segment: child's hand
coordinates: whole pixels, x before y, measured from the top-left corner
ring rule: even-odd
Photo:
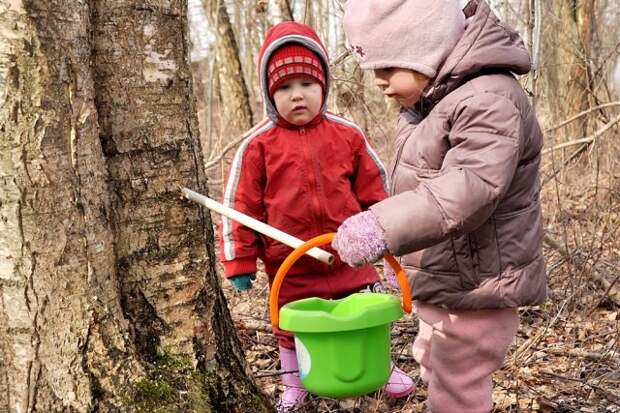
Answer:
[[[229,279],[237,291],[246,291],[252,288],[252,280],[256,280],[256,275],[253,271],[252,273],[241,274],[229,278]]]
[[[384,231],[374,214],[369,211],[365,211],[352,216],[343,222],[341,226],[338,228],[337,233],[331,245],[338,253],[342,260],[352,266],[360,266],[377,261],[380,258],[387,252],[387,248],[384,237]]]

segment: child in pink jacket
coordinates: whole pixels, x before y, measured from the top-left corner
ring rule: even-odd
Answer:
[[[532,106],[514,75],[530,72],[529,55],[517,33],[499,21],[484,0],[473,0],[461,11],[456,0],[350,0],[345,5],[344,27],[351,48],[363,69],[374,70],[376,85],[389,97],[396,99],[402,107],[396,140],[396,160],[391,172],[392,196],[351,217],[340,226],[332,244],[343,260],[354,266],[378,261],[387,251],[399,258],[410,280],[420,328],[412,349],[420,365],[422,378],[428,385],[428,402],[433,413],[489,413],[492,409],[492,373],[500,368],[518,327],[517,307],[541,304],[546,297],[546,280],[542,246],[543,229],[539,196],[539,167],[543,137]]]
[[[275,26],[267,33],[259,54],[259,77],[268,117],[248,133],[233,160],[224,193],[224,204],[299,238],[307,240],[321,234],[334,231],[347,217],[364,210],[386,197],[386,171],[358,127],[349,121],[325,111],[330,82],[327,52],[316,34],[308,25],[287,21]],[[378,274],[372,265],[354,269],[339,260],[330,266],[309,257],[302,257],[291,269],[285,278],[279,294],[279,307],[295,300],[311,297],[330,299],[341,298],[355,292],[372,289],[378,284]],[[293,249],[226,218],[222,218],[221,257],[228,278],[238,290],[250,289],[257,267],[257,259],[262,260],[271,285],[278,268]],[[304,403],[307,394],[297,374],[298,366],[293,337],[290,332],[274,329],[274,333],[278,339],[281,365],[283,371],[282,382],[285,388],[278,405],[278,412],[294,411]],[[391,397],[404,397],[414,390],[413,380],[395,366],[384,390]]]

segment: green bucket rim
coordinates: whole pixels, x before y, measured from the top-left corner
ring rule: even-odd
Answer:
[[[294,301],[283,306],[280,310],[280,329],[290,331],[294,333],[332,333],[371,328],[376,326],[390,323],[401,318],[404,313],[399,299],[391,295],[376,293],[355,293],[345,298],[337,300],[327,300],[315,297]],[[345,315],[332,313],[340,306],[346,305],[353,300],[361,300],[363,305],[356,309],[354,314]],[[319,309],[310,309],[315,306]]]

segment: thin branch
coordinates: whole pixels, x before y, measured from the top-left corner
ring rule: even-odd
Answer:
[[[331,67],[335,67],[341,64],[346,58],[350,56],[350,50],[346,49],[343,51],[334,58],[331,63]]]
[[[278,2],[283,18],[283,20],[294,21],[293,12],[290,4],[288,0],[278,0]]]
[[[280,376],[286,374],[294,374],[299,372],[299,370],[290,370],[286,371],[276,370],[277,371],[271,370],[267,370],[253,375],[256,378],[263,378],[267,377]]]
[[[620,400],[617,396],[605,389],[597,385],[588,382],[587,379],[576,378],[560,375],[556,373],[550,371],[544,370],[540,370],[541,375],[579,383],[583,385],[599,391],[602,393],[604,393],[607,398],[612,401],[620,401]]]
[[[209,169],[215,166],[223,159],[227,152],[236,147],[240,143],[247,137],[247,133],[242,134],[244,135],[239,136],[227,144],[218,155],[214,157],[209,159],[205,164],[205,169]]]
[[[337,6],[341,13],[344,13],[344,1],[338,0],[334,0],[334,4]]]
[[[607,278],[605,274],[597,265],[593,265],[591,274],[593,279],[599,283],[605,290],[605,293],[616,305],[620,306],[620,293],[615,286],[618,279],[617,278],[612,282]],[[575,259],[576,257],[572,256],[560,243],[547,234],[544,237],[544,243],[559,253],[568,260],[575,263],[578,268],[584,269],[588,263],[587,260],[579,259]]]
[[[563,127],[572,122],[590,113],[604,108],[616,106],[620,106],[620,101],[616,101],[593,107],[581,112],[557,125],[546,130],[545,129],[545,133],[548,133]]]
[[[552,180],[569,164],[579,155],[586,149],[588,148],[589,144],[584,144],[574,152],[564,161],[560,167],[556,170],[548,177],[543,181],[542,185],[543,187]]]
[[[550,152],[579,144],[583,144],[588,145],[592,143],[602,135],[616,124],[620,122],[620,116],[618,116],[604,126],[593,134],[587,137],[563,143],[550,148],[548,148],[542,151],[542,156]]]
[[[513,364],[515,368],[520,361],[520,365],[524,365],[527,360],[533,356],[534,352],[530,352],[529,356],[525,357],[525,360],[520,359],[529,351],[529,349],[535,346],[544,338],[548,331],[552,329],[562,313],[566,305],[566,301],[564,301],[558,312],[554,317],[548,324],[544,326],[544,329],[534,336],[527,339],[509,358],[509,364]]]
[[[566,142],[559,144],[553,147],[542,150],[542,155],[561,149],[580,144],[589,144],[593,142],[594,138],[592,136],[584,138]]]

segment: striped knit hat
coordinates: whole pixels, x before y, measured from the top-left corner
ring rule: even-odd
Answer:
[[[271,55],[268,65],[268,86],[269,96],[272,97],[274,93],[283,82],[297,77],[306,76],[314,77],[321,86],[324,91],[325,87],[325,73],[319,58],[314,52],[300,44],[296,43],[287,43],[278,49]]]

